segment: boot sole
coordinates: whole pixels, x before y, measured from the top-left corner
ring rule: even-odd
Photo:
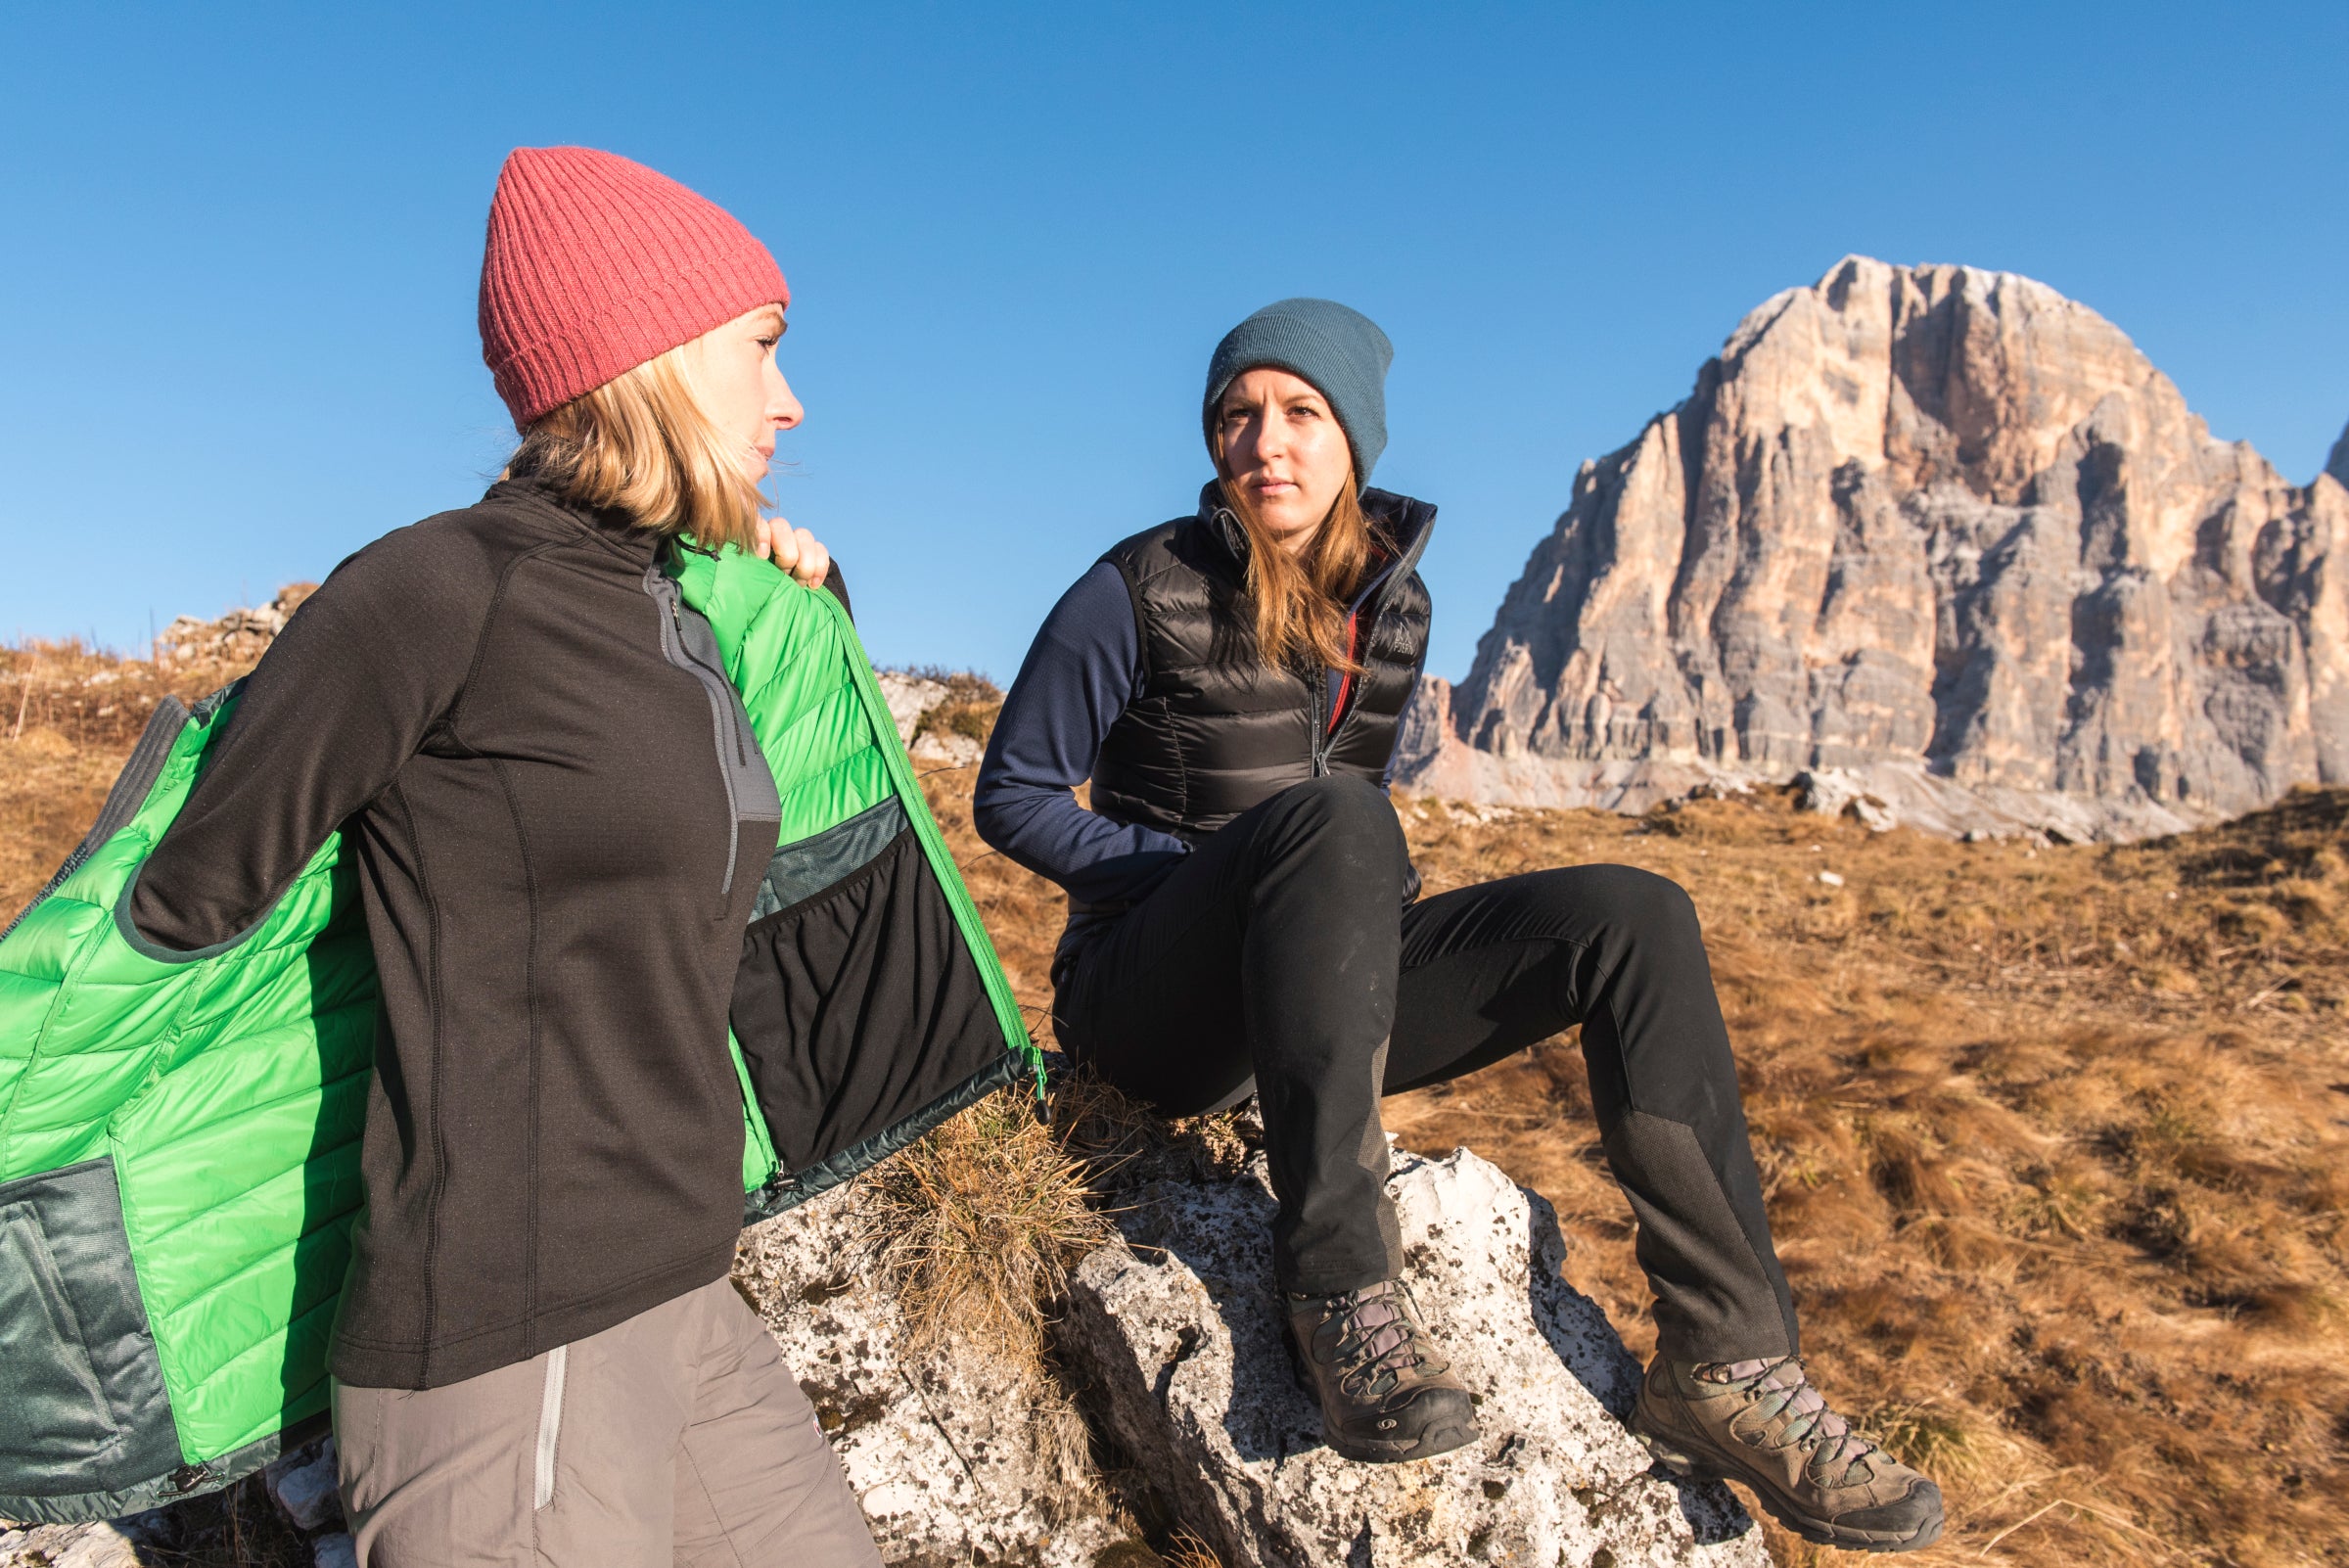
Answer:
[[[1349,1459],[1368,1463],[1399,1463],[1430,1458],[1474,1443],[1480,1435],[1476,1426],[1445,1423],[1433,1427],[1412,1440],[1393,1440],[1349,1439],[1324,1431],[1324,1442],[1332,1451]]]
[[[1682,1479],[1739,1482],[1747,1486],[1776,1522],[1810,1543],[1879,1553],[1894,1553],[1921,1549],[1937,1542],[1943,1531],[1945,1518],[1938,1512],[1908,1535],[1841,1526],[1807,1515],[1765,1484],[1679,1449],[1651,1434],[1634,1427],[1633,1434],[1663,1468]]]

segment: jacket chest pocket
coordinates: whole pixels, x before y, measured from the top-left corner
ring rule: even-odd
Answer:
[[[178,1465],[179,1441],[129,1251],[113,1163],[102,1158],[0,1185],[0,1496],[29,1497],[120,1489]]]
[[[728,678],[709,622],[683,603],[675,583],[655,566],[647,572],[643,585],[659,611],[663,657],[674,668],[693,677],[704,693],[709,708],[712,744],[727,806],[727,838],[724,872],[716,894],[721,907],[732,899],[742,849],[742,828],[745,823],[777,824],[782,816],[779,794],[736,689]]]

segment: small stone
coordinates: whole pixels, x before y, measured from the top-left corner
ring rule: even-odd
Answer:
[[[319,1537],[313,1544],[313,1568],[358,1568],[354,1538],[348,1533],[338,1532]]]
[[[1846,879],[1841,875],[1833,871],[1821,870],[1817,875],[1817,881],[1829,887],[1841,888],[1845,885]]]
[[[336,1449],[331,1436],[273,1462],[263,1470],[263,1486],[287,1517],[299,1531],[310,1532],[340,1517]]]

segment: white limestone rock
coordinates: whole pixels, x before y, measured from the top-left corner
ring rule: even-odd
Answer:
[[[300,1531],[312,1532],[342,1517],[338,1488],[337,1452],[333,1438],[328,1436],[273,1462],[263,1470],[263,1485],[288,1519]]]
[[[76,1525],[56,1525],[11,1528],[0,1524],[0,1568],[141,1568],[141,1547],[151,1541],[151,1533],[140,1528],[140,1518]]]
[[[877,671],[877,679],[899,734],[914,761],[925,766],[958,768],[974,766],[984,753],[983,741],[951,730],[923,726],[925,717],[950,695],[945,683],[898,671]]]
[[[947,697],[947,687],[942,682],[892,670],[876,671],[876,679],[897,727],[900,741],[910,744],[924,715]]]
[[[1821,768],[1798,773],[1794,780],[1801,810],[1835,818],[1849,813],[1873,832],[1888,831],[1899,823],[1892,807],[1867,790],[1865,781],[1846,768]]]
[[[859,1187],[852,1183],[746,1231],[734,1270],[737,1284],[758,1307],[838,1453],[887,1562],[986,1561],[1033,1563],[1041,1568],[1089,1568],[1095,1553],[1119,1539],[1110,1522],[1108,1499],[1088,1474],[1067,1474],[1036,1440],[1032,1411],[1049,1396],[1033,1369],[1010,1365],[965,1345],[913,1361],[900,1355],[902,1338],[894,1302],[865,1268]]]
[[[1272,1203],[1260,1155],[1239,1181],[1162,1181],[1124,1195],[1126,1240],[1099,1249],[1080,1266],[1062,1333],[1063,1353],[1098,1389],[1112,1435],[1229,1568],[1400,1568],[1404,1565],[1766,1565],[1759,1532],[1723,1489],[1662,1480],[1623,1424],[1639,1371],[1598,1308],[1560,1276],[1566,1249],[1550,1206],[1464,1148],[1440,1162],[1398,1152],[1392,1181],[1415,1297],[1463,1379],[1480,1398],[1481,1442],[1423,1463],[1377,1466],[1348,1462],[1320,1444],[1317,1411],[1294,1381],[1276,1322],[1267,1235]]]
[[[154,654],[160,664],[183,663],[200,659],[238,663],[256,663],[317,584],[298,583],[282,588],[269,605],[233,609],[210,622],[195,616],[179,616],[155,639]]]

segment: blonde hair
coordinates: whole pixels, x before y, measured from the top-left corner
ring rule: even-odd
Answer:
[[[1345,606],[1358,589],[1376,553],[1389,546],[1360,506],[1352,469],[1318,530],[1305,550],[1292,555],[1263,524],[1223,470],[1221,435],[1214,447],[1224,505],[1238,518],[1250,541],[1245,583],[1251,601],[1257,647],[1269,668],[1328,668],[1359,675],[1363,668],[1347,645]]]
[[[750,551],[764,496],[693,393],[693,342],[671,349],[549,411],[529,427],[506,468],[506,476],[536,478],[576,503],[622,510],[646,529],[671,535],[686,534],[708,549],[732,544]]]

